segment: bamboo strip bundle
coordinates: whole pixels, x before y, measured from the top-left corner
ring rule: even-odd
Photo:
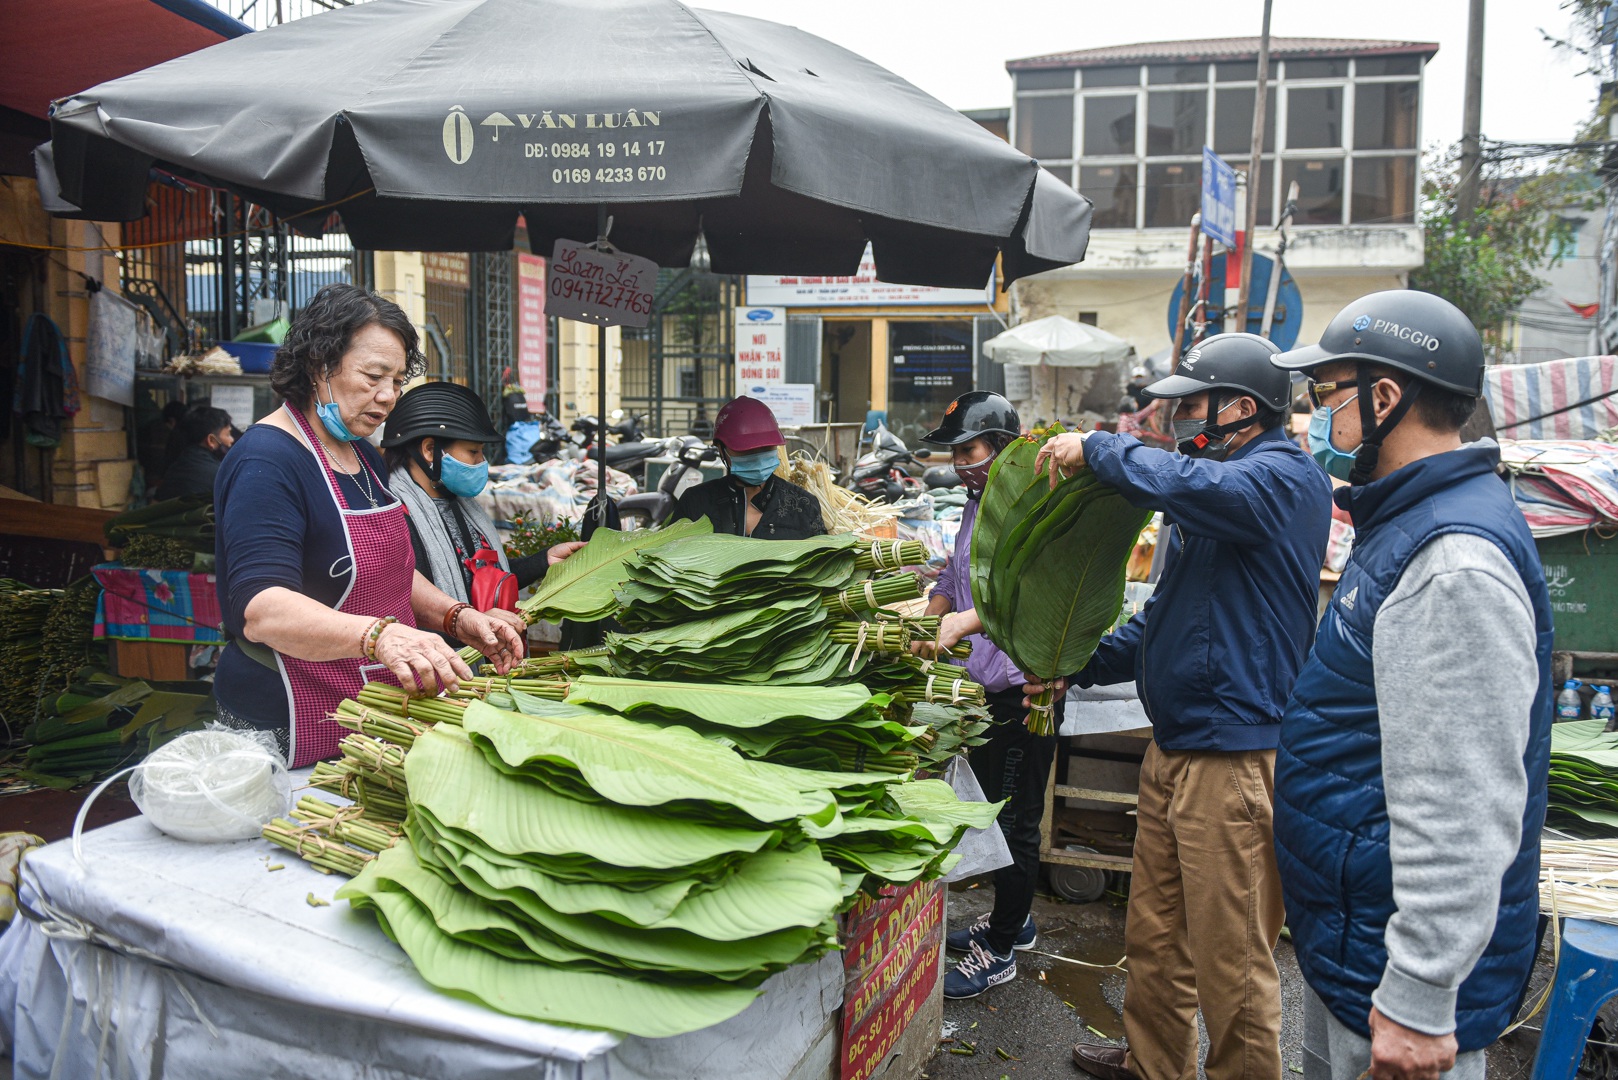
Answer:
[[[807,490],[818,499],[826,529],[829,534],[863,533],[885,526],[901,514],[898,505],[873,502],[837,484],[828,465],[797,453],[786,464],[784,474],[786,479]]]
[[[1541,845],[1540,904],[1543,912],[1618,924],[1618,840],[1546,840]]]

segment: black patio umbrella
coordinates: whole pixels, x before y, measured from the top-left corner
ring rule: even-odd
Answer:
[[[664,0],[373,0],[254,33],[91,88],[52,105],[52,143],[40,149],[42,193],[55,191],[76,216],[115,221],[141,217],[152,168],[234,190],[306,231],[318,231],[334,209],[358,249],[510,250],[520,212],[535,250],[548,255],[556,238],[593,239],[608,214],[615,246],[667,266],[686,266],[700,234],[719,273],[843,275],[855,272],[867,242],[885,282],[981,288],[1000,253],[1005,281],[1082,260],[1089,235],[1090,204],[1028,157],[914,86],[858,55],[795,28]]]

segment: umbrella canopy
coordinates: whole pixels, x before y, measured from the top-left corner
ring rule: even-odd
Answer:
[[[996,362],[1031,365],[1043,363],[1052,366],[1075,367],[1098,367],[1123,361],[1133,352],[1133,347],[1125,340],[1098,328],[1059,316],[1051,316],[1015,326],[983,343],[983,353]]]
[[[41,164],[81,216],[128,220],[141,215],[151,167],[231,188],[308,230],[318,229],[334,205],[358,249],[509,250],[517,216],[523,213],[534,249],[547,253],[556,238],[594,238],[600,206],[613,216],[615,244],[664,265],[686,265],[701,234],[717,273],[853,274],[869,241],[883,281],[978,289],[987,281],[997,253],[1004,252],[1004,280],[1080,261],[1088,239],[1090,204],[1026,156],[887,70],[818,37],[764,20],[688,8],[674,0],[374,0],[267,29],[104,84],[54,103],[50,152]]]

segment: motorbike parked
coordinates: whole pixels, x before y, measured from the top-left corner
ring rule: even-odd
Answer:
[[[609,467],[630,474],[640,486],[645,484],[645,462],[647,458],[676,453],[679,448],[673,440],[644,438],[641,416],[625,417],[621,410],[615,410],[613,416],[614,422],[606,428],[607,433],[617,435],[620,440],[616,443],[608,443],[601,439],[601,422],[595,415],[580,415],[571,426],[578,435],[577,444],[589,458],[596,459],[597,453],[603,455]]]
[[[872,435],[870,450],[855,461],[846,486],[871,501],[896,503],[913,498],[927,490],[927,485],[908,470],[912,467],[922,468],[922,462],[932,456],[931,450],[912,451],[884,425],[879,424]]]
[[[676,445],[671,454],[676,460],[663,474],[655,491],[628,496],[618,501],[617,506],[624,531],[642,528],[655,528],[667,521],[678,499],[686,490],[703,482],[702,464],[719,459],[718,448],[698,438],[688,435],[660,441]]]

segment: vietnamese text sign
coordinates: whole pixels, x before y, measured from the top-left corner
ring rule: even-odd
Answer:
[[[741,384],[743,394],[763,401],[771,410],[778,425],[784,427],[797,427],[815,424],[816,387],[812,384]]]
[[[753,384],[780,385],[785,383],[786,313],[783,307],[737,307],[735,313],[736,385]]]
[[[209,389],[209,404],[228,413],[234,426],[244,431],[255,422],[254,389],[252,385],[234,384],[213,384]]]
[[[90,301],[89,336],[86,351],[86,388],[89,394],[126,406],[133,406],[134,398],[137,309],[122,297],[104,288],[92,293]]]
[[[864,895],[848,914],[845,932],[845,985],[842,1027],[841,1080],[866,1080],[876,1073],[930,993],[939,976],[943,930],[943,891],[938,882],[916,883],[874,901]]]
[[[583,242],[559,239],[555,243],[548,269],[546,314],[607,326],[645,327],[650,321],[658,268],[651,260],[619,252],[600,252]]]
[[[895,284],[879,281],[872,249],[868,245],[858,269],[852,276],[747,276],[747,301],[756,305],[815,306],[966,305],[983,306],[993,281],[992,274],[984,289],[955,289]]]
[[[517,270],[517,378],[526,395],[537,403],[542,402],[547,390],[547,354],[546,279],[544,259],[533,255],[519,254]]]
[[[1236,175],[1234,169],[1214,152],[1209,146],[1203,146],[1203,159],[1201,199],[1202,232],[1227,248],[1235,248],[1236,218]]]

